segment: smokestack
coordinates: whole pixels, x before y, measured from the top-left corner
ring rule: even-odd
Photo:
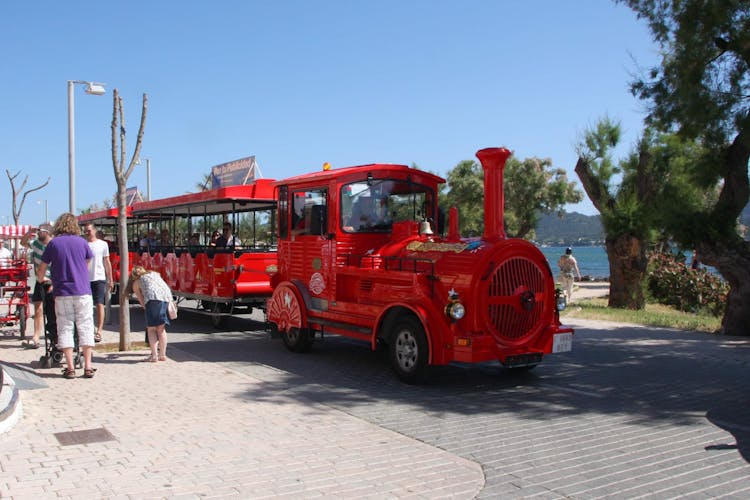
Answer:
[[[503,180],[503,171],[507,158],[512,154],[507,148],[485,148],[475,153],[481,163],[484,170],[484,188],[485,192],[484,207],[484,229],[483,240],[490,241],[506,238],[504,227],[504,203]]]

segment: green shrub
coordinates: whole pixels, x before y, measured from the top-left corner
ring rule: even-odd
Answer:
[[[721,278],[705,269],[699,269],[695,270],[686,265],[684,255],[658,252],[650,255],[647,282],[648,291],[655,300],[659,302],[687,312],[695,312],[704,311],[715,316],[720,316],[724,313],[729,286]]]

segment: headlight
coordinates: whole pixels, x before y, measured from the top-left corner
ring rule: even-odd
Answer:
[[[557,311],[561,311],[565,310],[567,305],[565,295],[561,294],[557,294],[556,299]]]
[[[446,311],[447,315],[454,321],[459,320],[465,316],[465,309],[464,305],[457,301],[451,303],[447,306]]]

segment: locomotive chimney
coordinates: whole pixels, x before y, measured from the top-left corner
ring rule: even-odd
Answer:
[[[484,229],[483,240],[490,241],[506,238],[504,227],[504,203],[503,180],[503,171],[507,159],[511,153],[507,148],[486,148],[477,152],[476,156],[480,161],[484,170]]]

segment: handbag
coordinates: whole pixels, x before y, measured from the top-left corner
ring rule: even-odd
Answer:
[[[168,303],[167,310],[169,319],[172,320],[177,319],[178,313],[178,308],[176,303],[172,300],[171,299]]]

